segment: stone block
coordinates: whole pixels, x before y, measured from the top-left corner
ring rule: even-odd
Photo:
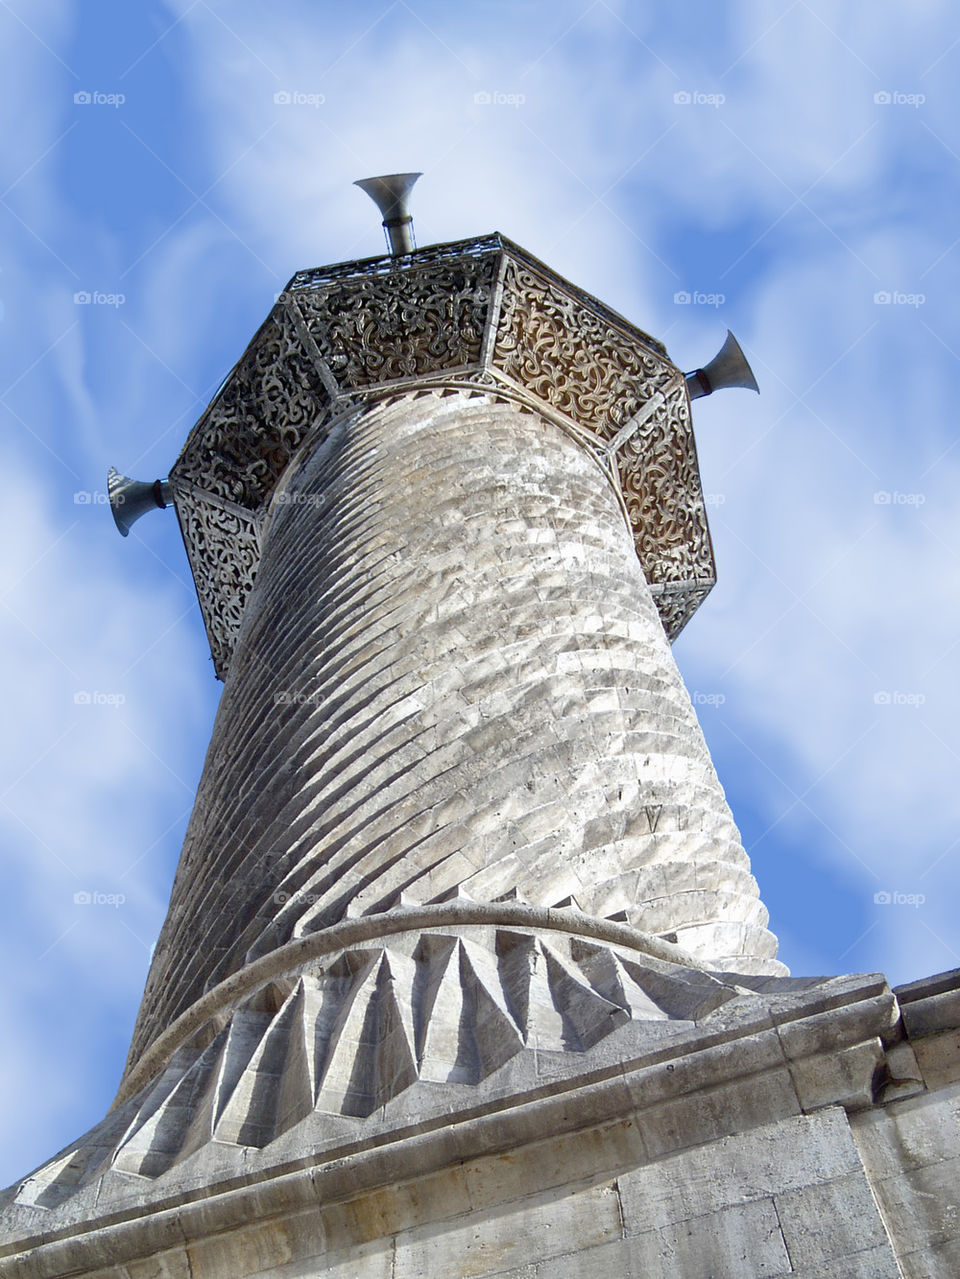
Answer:
[[[513,1200],[519,1201],[532,1194],[590,1179],[620,1168],[646,1163],[641,1133],[636,1122],[629,1119],[618,1123],[557,1136],[547,1141],[513,1150],[502,1156],[464,1164],[463,1170],[472,1211],[482,1212]]]
[[[307,1212],[293,1213],[278,1218],[252,1221],[246,1229],[213,1233],[189,1243],[186,1250],[192,1276],[202,1275],[211,1279],[235,1279],[239,1276],[262,1274],[291,1261],[320,1254],[326,1249],[326,1229],[318,1207]]]
[[[99,1279],[138,1279],[194,1279],[187,1253],[183,1250],[176,1250],[168,1253],[136,1261],[129,1262],[122,1266],[108,1268],[94,1273]],[[95,1279],[91,1274],[88,1279]]]
[[[879,1181],[872,1185],[888,1231],[900,1255],[929,1249],[960,1238],[960,1157],[955,1157]]]
[[[604,1279],[609,1276],[619,1279],[646,1279],[635,1267],[633,1260],[633,1240],[614,1240],[599,1246],[539,1262],[530,1269],[531,1279]],[[528,1279],[525,1272],[522,1279]],[[520,1279],[519,1271],[516,1279]]]
[[[887,1049],[885,1061],[885,1080],[882,1084],[878,1098],[879,1103],[883,1105],[917,1094],[924,1090],[923,1075],[910,1042],[902,1041]]]
[[[905,1254],[900,1256],[901,1273],[904,1279],[955,1279],[960,1273],[960,1240],[953,1239],[936,1246]]]
[[[750,1203],[728,1207],[716,1212],[688,1219],[655,1231],[649,1231],[630,1240],[632,1272],[645,1279],[722,1279],[742,1279],[791,1275],[791,1266],[772,1200],[768,1198]]]
[[[921,1039],[912,1041],[912,1046],[926,1086],[932,1090],[960,1080],[960,1030],[947,1030],[936,1034],[931,1034]]]
[[[886,1233],[866,1179],[861,1169],[829,1182],[804,1186],[776,1195],[774,1199],[782,1231],[794,1269],[814,1270],[823,1263],[844,1258],[864,1250],[888,1244]]]
[[[800,1109],[790,1074],[784,1069],[736,1080],[729,1084],[690,1093],[676,1099],[638,1112],[638,1119],[649,1156],[655,1158],[687,1147],[696,1146],[797,1113]]]
[[[264,1274],[261,1279],[316,1279],[321,1276],[325,1279],[393,1279],[393,1239],[387,1239],[368,1246],[308,1257],[274,1268]]]
[[[828,1054],[820,1054],[790,1063],[790,1071],[802,1109],[809,1112],[829,1105],[839,1104],[850,1110],[872,1106],[874,1099],[874,1089],[884,1057],[883,1045],[878,1037]]]
[[[907,1271],[902,1271],[888,1243],[830,1262],[819,1263],[813,1268],[792,1272],[795,1279],[903,1279]]]
[[[904,1025],[911,1040],[915,1040],[927,1035],[947,1030],[956,1030],[960,1025],[960,989],[954,988],[904,1003],[901,1008]]]
[[[454,1166],[436,1174],[373,1190],[342,1203],[324,1205],[321,1212],[329,1248],[333,1251],[361,1245],[427,1224],[463,1215],[470,1211],[471,1205],[466,1178],[462,1167]]]
[[[843,1112],[835,1109],[812,1116],[792,1117],[680,1153],[620,1175],[618,1183],[627,1236],[677,1223],[691,1217],[802,1187],[835,1180],[860,1169],[858,1153]]]
[[[935,1093],[927,1092],[906,1100],[851,1116],[850,1125],[868,1176],[872,1182],[896,1176],[955,1157],[960,1148],[960,1085],[955,1084]]]
[[[396,1239],[394,1279],[429,1279],[446,1274],[482,1276],[523,1268],[536,1259],[545,1259],[590,1248],[621,1236],[619,1201],[615,1188],[607,1183],[581,1192],[522,1202],[498,1212],[476,1213],[468,1221],[460,1220],[439,1231],[434,1227],[405,1233]]]

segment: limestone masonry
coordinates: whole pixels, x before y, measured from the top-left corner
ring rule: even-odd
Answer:
[[[956,1276],[960,1271],[960,973],[946,974],[892,992],[881,975],[791,979],[780,962],[754,878],[669,646],[716,580],[684,379],[661,345],[498,235],[297,274],[189,438],[169,477],[223,696],[117,1101],[102,1123],[0,1197],[0,1275],[36,1279],[73,1275],[151,1278],[497,1276],[505,1279]]]

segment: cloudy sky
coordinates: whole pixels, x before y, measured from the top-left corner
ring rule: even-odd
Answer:
[[[602,0],[320,3],[302,0],[0,0],[0,88],[6,124],[0,166],[0,474],[6,551],[0,567],[0,694],[7,726],[0,749],[0,831],[3,847],[0,1019],[0,1185],[23,1174],[102,1118],[117,1085],[219,696],[173,513],[145,518],[123,542],[103,505],[107,465],[147,480],[166,474],[192,424],[294,270],[380,252],[378,215],[351,181],[377,173],[423,169],[414,204],[420,245],[499,230],[663,340],[681,367],[705,363],[732,327],[748,353],[763,395],[731,391],[696,404],[695,422],[721,581],[675,648],[789,964],[796,974],[883,970],[895,984],[960,965],[960,697],[957,624],[960,451],[952,391],[958,378],[960,16],[948,1],[739,0],[672,4]]]

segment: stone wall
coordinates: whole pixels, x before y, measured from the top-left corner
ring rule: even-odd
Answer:
[[[278,1279],[434,1279],[750,1279],[754,1276],[822,1279],[953,1279],[960,1270],[960,1181],[957,1176],[960,1099],[960,1058],[956,1051],[960,971],[904,988],[902,1005],[878,977],[767,981],[769,994],[742,992],[694,1027],[631,1049],[630,1027],[624,1025],[582,1056],[537,1051],[518,1073],[511,1062],[472,1090],[473,1108],[457,1110],[457,1089],[439,1090],[440,1110],[419,1100],[390,1102],[371,1120],[377,1133],[320,1151],[316,1138],[330,1131],[330,1120],[305,1124],[230,1168],[210,1148],[156,1180],[109,1172],[93,1197],[47,1211],[23,1206],[4,1214],[6,1241],[0,1243],[0,1275],[26,1279],[243,1279],[252,1275]]]

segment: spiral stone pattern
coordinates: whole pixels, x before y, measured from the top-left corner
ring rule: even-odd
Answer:
[[[593,455],[552,421],[478,391],[431,390],[396,396],[343,414],[320,443],[293,463],[264,528],[261,565],[229,672],[164,928],[155,952],[129,1062],[209,987],[280,945],[346,918],[460,894],[483,902],[514,896],[543,907],[565,904],[665,936],[720,971],[783,973],[748,862],[649,592],[614,487]]]

